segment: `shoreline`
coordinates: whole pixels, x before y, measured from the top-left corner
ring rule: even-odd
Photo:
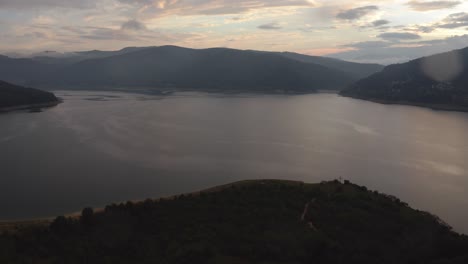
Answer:
[[[7,107],[0,108],[0,114],[2,113],[6,113],[16,111],[27,110],[31,110],[43,108],[47,108],[54,107],[58,105],[64,101],[60,99],[57,100],[57,101],[42,103],[32,104],[15,106]]]
[[[141,204],[150,201],[152,202],[166,200],[175,200],[180,197],[184,196],[193,197],[191,196],[197,197],[204,193],[214,193],[223,191],[232,187],[247,186],[254,184],[263,184],[279,183],[291,186],[316,185],[320,185],[328,181],[324,181],[312,183],[301,181],[278,179],[251,179],[249,180],[243,180],[219,185],[199,190],[171,195],[152,198],[130,200],[111,203],[104,206],[106,207],[91,207],[95,213],[100,213],[104,212],[107,206],[118,205],[124,205],[129,202],[136,204]],[[23,229],[36,227],[47,228],[57,217],[62,216],[78,220],[81,216],[82,212],[80,211],[66,214],[59,214],[55,216],[32,218],[28,219],[6,220],[0,220],[0,235],[17,232]],[[430,212],[412,207],[411,207],[413,209],[425,213]],[[379,193],[390,197],[394,196],[383,193]],[[450,227],[451,227],[442,220],[441,223]],[[460,234],[465,234],[461,231],[454,231]],[[346,184],[346,181],[338,181],[343,184]],[[339,180],[337,180],[327,182],[334,182]]]
[[[319,90],[321,89],[307,91],[297,90],[292,90],[278,89],[274,90],[248,89],[220,89],[216,88],[210,89],[178,88],[169,88],[147,87],[102,87],[94,89],[88,87],[86,88],[79,88],[57,89],[50,89],[50,91],[57,92],[57,91],[64,92],[71,91],[69,92],[77,91],[100,92],[118,92],[129,93],[144,94],[162,96],[168,96],[172,95],[176,93],[193,92],[198,92],[210,94],[217,94],[236,95],[241,94],[264,95],[303,95],[307,94],[328,93],[338,93],[340,90]]]
[[[260,179],[258,180],[244,180],[220,185],[190,192],[177,194],[155,198],[148,198],[141,200],[132,200],[120,202],[116,202],[113,204],[124,204],[128,202],[131,202],[136,204],[145,202],[147,200],[155,201],[162,200],[169,200],[174,199],[180,196],[196,196],[202,193],[218,192],[228,188],[232,186],[237,186],[254,183],[279,182],[284,183],[301,185],[306,183],[301,181],[297,181],[274,179]],[[13,231],[27,227],[36,226],[47,226],[51,224],[61,214],[56,216],[43,217],[26,219],[10,220],[0,220],[0,235],[5,232]],[[74,218],[79,218],[81,214],[81,211],[72,213],[64,214],[62,216]],[[97,207],[92,209],[96,212],[101,212],[105,210],[105,207]],[[312,184],[318,184],[316,183],[309,183]]]
[[[442,104],[435,104],[423,103],[404,101],[393,101],[378,99],[366,98],[362,97],[354,96],[343,95],[339,94],[341,96],[354,99],[366,101],[385,105],[400,105],[409,106],[420,107],[433,110],[436,111],[442,111],[457,112],[468,113],[468,107],[459,106]]]

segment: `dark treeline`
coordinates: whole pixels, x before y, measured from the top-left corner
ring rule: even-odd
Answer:
[[[53,93],[42,91],[36,89],[23,87],[0,81],[0,108],[8,108],[18,106],[23,106],[53,103],[58,101],[57,97]]]
[[[19,230],[11,230],[0,237],[0,263],[232,263],[417,263],[468,263],[468,238],[454,232],[438,218],[430,214],[412,209],[406,204],[394,197],[369,191],[365,188],[347,182],[343,184],[337,181],[313,185],[293,182],[275,181],[254,181],[235,184],[197,194],[181,195],[170,199],[152,200],[136,203],[131,202],[107,206],[103,211],[96,212],[89,208],[83,210],[80,218],[57,217],[49,227],[24,227]]]

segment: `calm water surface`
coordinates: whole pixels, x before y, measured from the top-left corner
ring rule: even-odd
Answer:
[[[397,196],[416,208],[427,210],[439,216],[459,231],[468,233],[468,113],[435,111],[416,107],[383,105],[326,94],[293,96],[230,96],[196,93],[181,93],[166,97],[124,93],[80,92],[56,92],[66,102],[42,113],[19,112],[0,115],[0,220],[52,216],[76,211],[86,206],[98,207],[114,202],[162,196],[191,191],[239,180],[257,178],[272,178],[298,180],[313,182],[342,178]]]

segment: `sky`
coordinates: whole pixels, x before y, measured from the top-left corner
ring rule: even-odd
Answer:
[[[312,55],[328,56],[359,62],[375,62],[385,64],[405,61],[427,55],[468,46],[468,0],[431,1],[415,0],[253,0],[0,0],[0,53],[12,56],[16,53],[29,54],[47,50],[66,52],[89,50],[116,50],[131,46],[150,46],[175,45],[192,48],[222,47],[272,51],[289,51]]]

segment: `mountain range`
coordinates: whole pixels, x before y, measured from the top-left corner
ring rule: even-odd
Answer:
[[[12,58],[0,55],[0,79],[8,82],[45,89],[53,89],[84,88],[88,89],[139,88],[152,89],[156,88],[194,90],[297,93],[306,93],[318,90],[341,90],[340,95],[386,103],[416,104],[450,110],[468,110],[468,48],[448,52],[385,67],[377,64],[361,64],[334,59],[287,52],[268,52],[249,50],[239,50],[223,48],[193,49],[171,46],[160,47],[130,47],[116,51],[90,51],[67,53],[63,54],[49,51],[37,54],[28,58]]]
[[[406,63],[387,66],[382,71],[360,80],[341,91],[341,95],[369,100],[373,100],[386,103],[398,103],[426,105],[436,108],[451,110],[468,110],[468,48],[456,50],[410,61]]]
[[[172,88],[216,90],[229,90],[283,92],[313,92],[319,89],[341,90],[359,79],[381,70],[384,66],[373,64],[361,64],[342,61],[328,58],[289,53],[265,52],[222,48],[200,49],[191,49],[172,46],[128,48],[117,51],[92,51],[71,53],[60,56],[53,52],[46,52],[30,58],[11,58],[4,56],[0,57],[0,79],[19,84],[38,87],[45,89],[90,88],[136,87],[157,88]]]

